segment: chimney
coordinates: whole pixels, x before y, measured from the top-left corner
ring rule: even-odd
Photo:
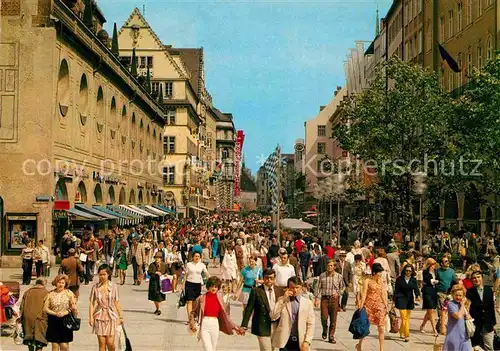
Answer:
[[[319,111],[322,112],[320,111],[324,110],[325,107],[327,107],[323,105],[321,106],[320,107]]]

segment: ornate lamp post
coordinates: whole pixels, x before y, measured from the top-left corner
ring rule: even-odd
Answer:
[[[422,198],[427,188],[427,183],[426,185],[425,181],[427,177],[427,174],[423,172],[418,172],[413,175],[414,182],[415,182],[414,186],[415,194],[416,192],[419,196],[419,243],[420,253],[422,253],[423,238],[422,215]]]

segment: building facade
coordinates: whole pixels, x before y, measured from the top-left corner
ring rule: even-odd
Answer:
[[[216,188],[213,173],[216,156],[215,140],[216,128],[216,116],[212,103],[212,99],[205,86],[203,48],[176,48],[162,43],[139,10],[136,7],[119,32],[120,59],[126,65],[131,65],[133,53],[138,57],[138,74],[143,77],[150,75],[152,95],[163,105],[166,112],[166,122],[168,126],[163,133],[164,152],[163,189],[171,206],[184,216],[193,216],[216,208]]]
[[[216,197],[217,209],[224,211],[233,209],[235,199],[234,194],[234,175],[235,169],[234,164],[236,137],[236,132],[232,114],[228,113],[223,113],[214,107],[216,118],[216,168],[214,172],[216,179]]]
[[[50,1],[27,0],[22,2],[2,2],[0,48],[1,113],[0,138],[0,163],[5,171],[0,178],[0,211],[2,239],[2,266],[18,264],[24,236],[35,240],[44,239],[49,247],[58,243],[63,231],[59,223],[62,216],[67,216],[67,212],[59,210],[71,208],[77,203],[89,205],[128,204],[154,204],[163,202],[162,176],[158,169],[163,153],[164,116],[162,108],[111,52],[108,34],[101,28],[106,19],[96,6],[92,13],[92,22],[84,23],[83,8],[77,6],[74,1]]]
[[[328,105],[322,106],[317,116],[305,122],[305,148],[302,169],[306,177],[306,193],[312,194],[313,185],[331,173],[332,164],[336,164],[340,160],[349,156],[339,147],[337,140],[332,138],[332,124],[331,119],[340,104],[346,96],[347,92],[347,87],[337,87],[333,98]]]

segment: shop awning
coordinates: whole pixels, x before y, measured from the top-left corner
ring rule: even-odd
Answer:
[[[129,222],[133,224],[136,224],[143,221],[143,216],[124,208],[117,206],[108,205],[107,208],[108,209],[114,212],[116,212],[128,218]]]
[[[135,209],[130,206],[126,205],[120,205],[120,209],[121,208],[133,214],[143,217],[153,217],[153,215],[149,214],[144,214],[142,211],[138,210]]]
[[[98,206],[93,206],[93,208],[105,213],[118,217],[118,221],[117,219],[119,225],[122,226],[129,224],[135,224],[134,221],[135,219],[119,213],[111,210],[107,208]]]
[[[153,205],[154,207],[171,214],[176,214],[176,211],[168,208],[164,206],[160,205]]]
[[[149,212],[156,214],[160,216],[165,216],[169,214],[165,212],[148,205],[144,205],[146,206],[142,206],[141,208]]]
[[[204,212],[208,212],[208,211],[202,208],[194,206],[190,206],[190,208],[196,211]]]
[[[91,214],[87,212],[81,211],[75,208],[69,208],[71,209],[67,210],[68,214],[74,216],[73,220],[77,220],[96,221],[102,221],[106,219],[92,214]]]
[[[98,210],[98,209],[82,204],[75,204],[75,207],[79,210],[84,211],[82,212],[87,212],[96,216],[102,217],[111,220],[117,220],[119,217]]]
[[[158,217],[158,215],[147,211],[135,205],[129,205],[129,207],[141,213],[145,216],[154,217]]]

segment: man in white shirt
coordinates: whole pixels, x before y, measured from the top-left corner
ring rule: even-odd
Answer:
[[[48,248],[44,245],[44,241],[43,240],[39,240],[38,244],[34,251],[35,264],[36,268],[37,277],[45,277],[47,273],[49,265],[50,253]]]
[[[287,287],[288,279],[292,277],[296,276],[294,267],[288,263],[288,255],[286,249],[279,249],[279,263],[273,266],[276,273],[276,283],[275,281],[276,286],[277,298],[281,297],[284,293],[284,289]]]

